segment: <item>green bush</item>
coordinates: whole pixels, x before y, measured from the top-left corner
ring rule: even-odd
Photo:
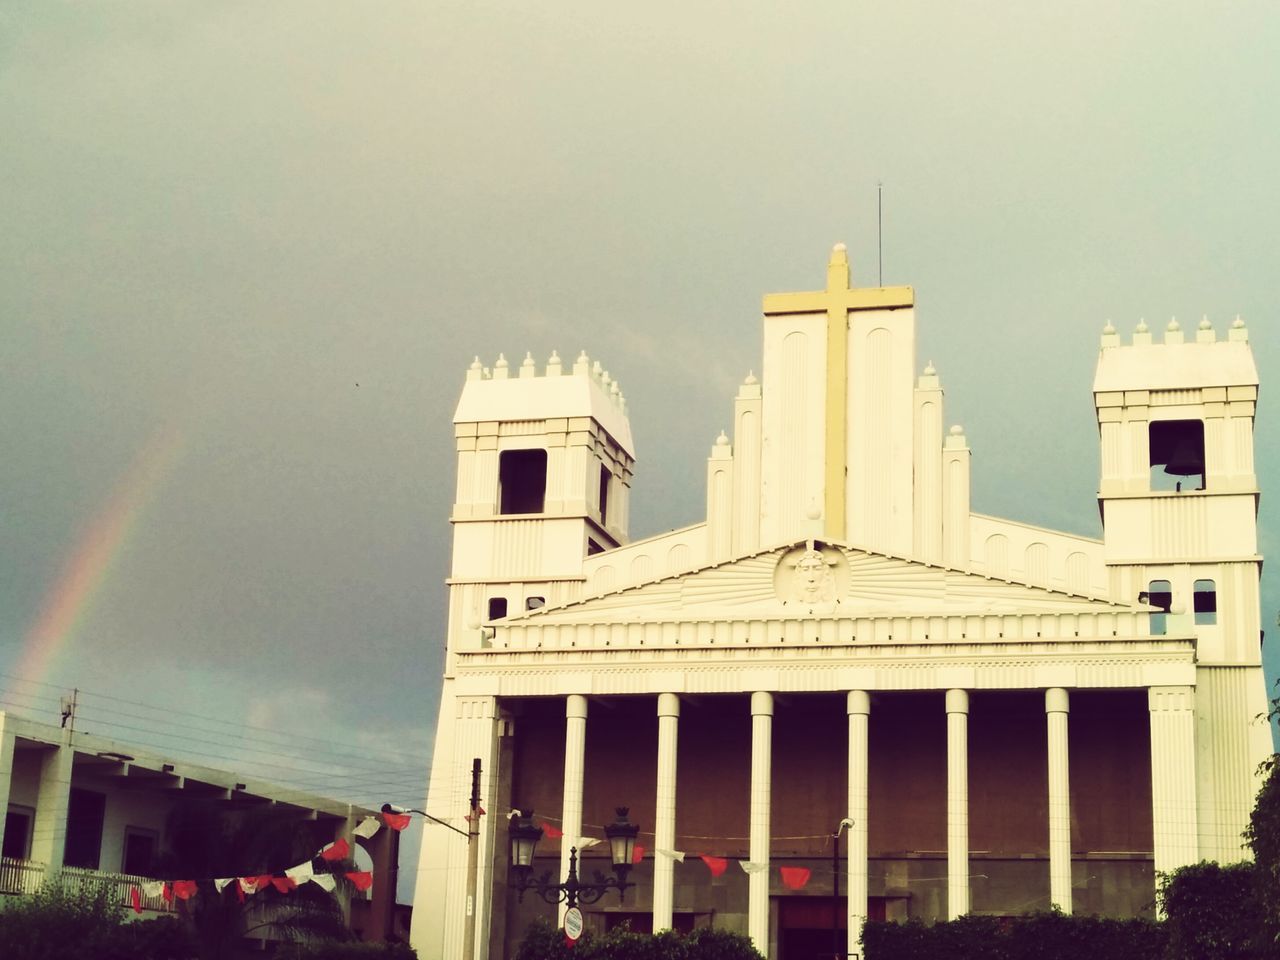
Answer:
[[[927,925],[917,920],[903,924],[868,922],[863,933],[863,960],[1043,960],[1163,960],[1166,940],[1161,925],[1142,920],[1116,920],[1051,912],[1011,919],[976,916],[966,916],[953,921]]]
[[[287,957],[291,960],[416,960],[417,956],[415,951],[407,945],[399,943],[375,943],[333,940],[299,944],[277,952],[277,956]]]
[[[574,947],[566,946],[563,931],[544,923],[532,925],[516,952],[516,960],[764,960],[747,937],[717,929],[698,929],[686,937],[669,930],[655,935],[635,933],[622,927],[599,937],[586,932]]]
[[[1259,896],[1260,872],[1253,863],[1243,862],[1223,867],[1215,863],[1203,863],[1182,868],[1161,880],[1158,895],[1166,915],[1169,944],[1168,960],[1243,960],[1267,955],[1260,951],[1264,926],[1263,906]]]

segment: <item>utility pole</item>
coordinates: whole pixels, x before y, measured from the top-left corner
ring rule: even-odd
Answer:
[[[478,866],[481,759],[474,758],[472,768],[472,783],[467,820],[468,826],[468,855],[466,892],[466,920],[464,928],[463,960],[475,960],[476,901]]]
[[[844,952],[840,948],[839,923],[840,905],[839,907],[840,889],[839,848],[840,829],[839,826],[832,837],[833,842],[832,857],[833,880],[832,929],[832,952],[833,960],[839,960]]]

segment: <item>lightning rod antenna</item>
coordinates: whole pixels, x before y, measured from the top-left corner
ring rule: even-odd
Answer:
[[[883,287],[883,214],[882,216],[883,206],[882,198],[883,192],[883,187],[882,182],[878,182],[878,276],[879,274],[878,286]]]

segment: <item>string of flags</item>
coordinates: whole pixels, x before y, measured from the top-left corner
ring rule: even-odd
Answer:
[[[270,889],[286,895],[309,881],[330,893],[336,890],[337,880],[334,872],[316,872],[314,861],[318,860],[332,863],[344,861],[350,856],[351,846],[343,837],[323,847],[307,860],[278,873],[196,880],[161,880],[147,881],[130,887],[130,903],[136,914],[143,911],[143,897],[161,899],[167,904],[189,900],[198,895],[201,883],[211,883],[219,896],[226,888],[234,884],[235,895],[240,903],[246,903],[246,897]],[[357,838],[370,839],[385,825],[396,832],[404,830],[410,823],[410,814],[386,812],[375,816],[366,816],[352,831]],[[373,871],[343,871],[343,876],[359,891],[367,891],[373,884]]]

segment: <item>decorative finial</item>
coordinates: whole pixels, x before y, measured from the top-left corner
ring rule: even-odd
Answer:
[[[527,352],[520,369],[520,378],[531,378],[536,376],[536,366],[532,356],[531,352]]]
[[[747,376],[743,382],[746,385],[755,385],[758,381],[754,374],[752,370]]]
[[[1140,320],[1136,328],[1136,333],[1145,333],[1149,332],[1149,328],[1144,319],[1140,319]]]
[[[923,376],[934,376],[938,373],[931,359],[926,365],[923,372]]]
[[[562,363],[557,351],[553,350],[551,355],[547,363],[546,372],[547,376],[560,376],[562,371]]]
[[[573,366],[573,373],[576,375],[587,375],[590,371],[590,360],[585,350],[580,352]]]
[[[469,367],[466,376],[468,380],[477,380],[482,379],[484,374],[483,367],[477,355],[473,362]]]
[[[717,438],[715,442],[716,446],[723,447],[729,445],[729,441],[724,430],[722,430]]]
[[[949,432],[951,436],[961,436],[964,434],[964,430],[962,426],[957,424],[951,426]]]
[[[1172,317],[1166,329],[1169,331],[1178,331],[1181,329],[1176,317]]]
[[[1109,318],[1105,323],[1105,325],[1103,329],[1103,333],[1108,335],[1116,333],[1116,329]]]
[[[1245,323],[1238,313],[1231,326],[1235,329],[1242,329],[1245,327]]]
[[[495,362],[492,373],[493,379],[506,379],[508,376],[508,363],[505,358],[504,354],[500,353],[498,360]]]
[[[1207,316],[1208,315],[1204,315],[1198,325],[1198,329],[1203,330],[1208,330],[1212,329],[1212,325]]]

